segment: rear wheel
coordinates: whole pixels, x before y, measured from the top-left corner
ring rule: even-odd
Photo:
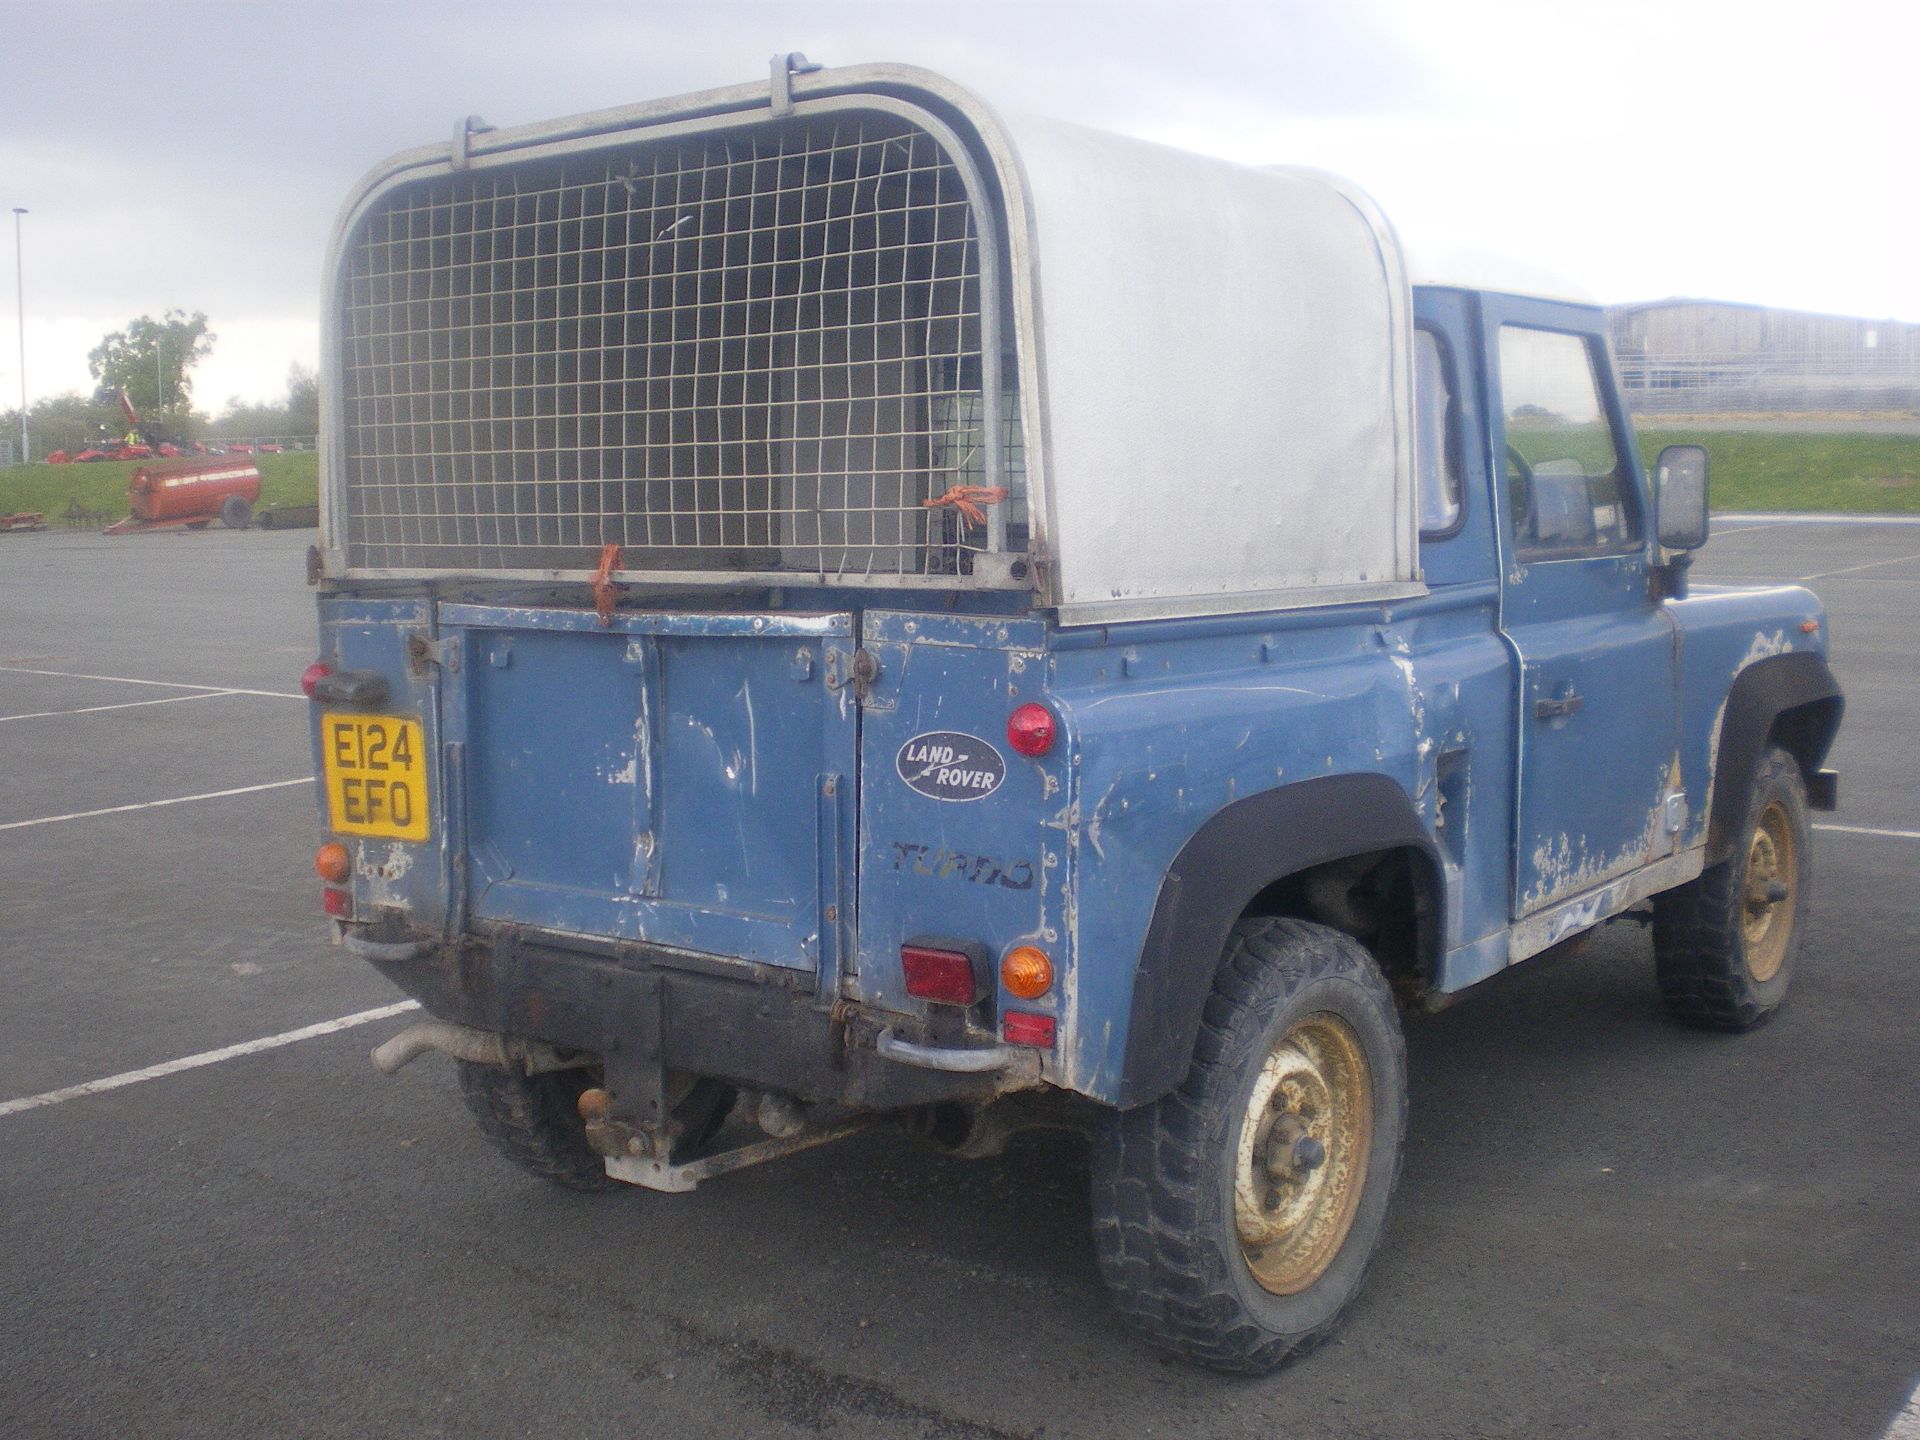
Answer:
[[[1686,885],[1656,897],[1654,935],[1657,979],[1664,1002],[1678,1019],[1701,1028],[1734,1031],[1748,1030],[1768,1020],[1785,998],[1806,920],[1810,874],[1810,823],[1804,781],[1795,757],[1778,746],[1766,750],[1749,786],[1742,827],[1733,854]]]
[[[459,1061],[461,1094],[483,1133],[502,1154],[522,1168],[564,1188],[595,1193],[624,1187],[606,1174],[603,1157],[589,1146],[577,1105],[581,1092],[599,1082],[595,1073],[585,1068],[528,1075],[510,1067]],[[685,1129],[673,1155],[674,1160],[689,1158],[719,1129],[732,1105],[735,1091],[721,1082],[687,1076],[680,1083],[672,1113]]]
[[[220,514],[223,525],[231,529],[244,529],[249,525],[252,515],[251,504],[242,495],[229,495],[222,504]]]
[[[1107,1116],[1094,1148],[1094,1237],[1103,1275],[1120,1310],[1155,1342],[1215,1369],[1262,1374],[1324,1341],[1360,1288],[1380,1238],[1398,1169],[1406,1116],[1405,1050],[1391,994],[1371,956],[1350,936],[1304,921],[1266,918],[1235,926],[1207,1006],[1192,1068],[1180,1088],[1155,1103]]]

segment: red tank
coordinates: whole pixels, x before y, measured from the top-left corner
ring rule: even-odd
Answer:
[[[261,474],[251,462],[222,458],[185,464],[143,466],[132,471],[129,484],[129,503],[134,518],[147,523],[220,518],[232,523],[229,514],[248,515],[261,490]],[[231,497],[238,497],[245,508],[227,505]]]

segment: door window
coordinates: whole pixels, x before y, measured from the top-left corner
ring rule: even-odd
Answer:
[[[1424,328],[1416,330],[1414,394],[1416,408],[1419,522],[1421,536],[1431,539],[1451,534],[1459,524],[1462,511],[1462,470],[1456,435],[1454,389],[1451,358],[1435,331]]]
[[[1605,408],[1590,341],[1580,335],[1504,325],[1499,338],[1501,382],[1505,417],[1505,467],[1511,527],[1517,553],[1524,559],[1596,554],[1635,549],[1640,539],[1639,519]]]

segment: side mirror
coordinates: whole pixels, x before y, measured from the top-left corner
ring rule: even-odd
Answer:
[[[1660,545],[1671,550],[1691,551],[1704,545],[1708,536],[1708,456],[1705,448],[1695,445],[1674,445],[1662,449],[1656,463],[1657,532]]]

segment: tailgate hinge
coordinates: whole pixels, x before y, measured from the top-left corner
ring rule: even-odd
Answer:
[[[450,673],[460,673],[461,644],[459,635],[436,639],[424,631],[416,631],[406,636],[405,647],[409,670],[416,677],[424,677],[429,666],[438,666]]]

